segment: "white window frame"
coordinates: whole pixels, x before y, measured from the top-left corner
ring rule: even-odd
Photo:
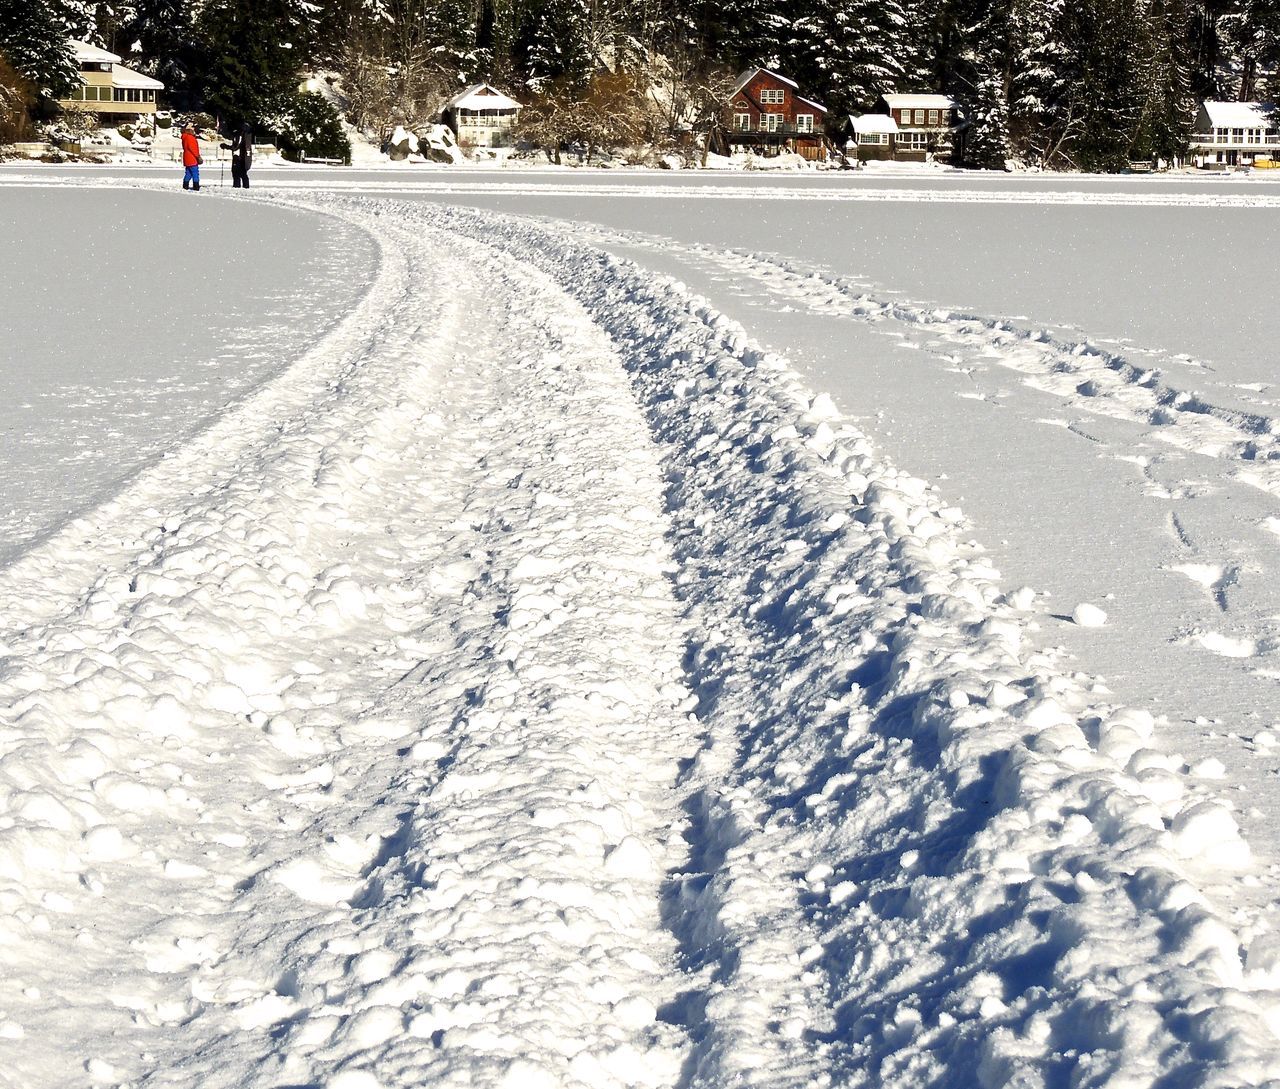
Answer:
[[[804,133],[808,134],[814,132],[814,115],[811,113],[801,113],[796,115],[795,121],[797,133]]]
[[[786,101],[786,94],[785,90],[778,88],[763,88],[760,92],[760,103],[763,105],[784,105]]]
[[[761,119],[761,131],[772,132],[776,132],[781,129],[785,121],[784,113],[767,112],[762,114]]]
[[[930,109],[928,112],[928,126],[935,127],[939,125],[939,111],[935,109]]]
[[[925,124],[926,111],[922,109],[916,109],[914,112],[914,124],[919,125]]]
[[[734,117],[734,127],[735,131],[751,131],[751,114],[748,112],[735,112]]]

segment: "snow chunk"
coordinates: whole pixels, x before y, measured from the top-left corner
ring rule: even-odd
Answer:
[[[638,840],[631,836],[626,836],[618,845],[607,852],[605,858],[604,869],[610,876],[638,879],[648,879],[653,877],[655,869],[653,860],[647,848]]]
[[[1240,837],[1238,826],[1233,816],[1221,803],[1214,801],[1200,801],[1185,807],[1173,820],[1171,831],[1174,848],[1179,855],[1185,858],[1198,858],[1206,862],[1230,868],[1238,868],[1248,864],[1251,857],[1250,850]]]
[[[1104,626],[1107,621],[1107,613],[1097,606],[1086,602],[1076,606],[1071,615],[1073,622],[1082,627],[1096,628]]]

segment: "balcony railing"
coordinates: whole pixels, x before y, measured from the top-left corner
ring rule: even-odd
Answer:
[[[1189,137],[1191,146],[1218,149],[1252,149],[1280,147],[1280,134],[1269,134],[1258,138],[1245,135],[1224,137],[1211,133],[1195,133]]]
[[[735,137],[764,137],[775,136],[781,138],[786,137],[801,136],[822,137],[823,130],[813,127],[803,128],[793,124],[781,124],[770,128],[765,127],[745,128],[733,126],[728,129],[731,140]]]

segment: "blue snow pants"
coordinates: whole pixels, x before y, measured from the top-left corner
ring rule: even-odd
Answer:
[[[197,190],[200,186],[199,165],[193,165],[185,168],[183,180],[183,188],[186,189],[189,185],[193,185]]]

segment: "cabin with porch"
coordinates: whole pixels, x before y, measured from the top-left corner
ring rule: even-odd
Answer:
[[[950,158],[955,150],[956,136],[965,127],[960,105],[950,96],[939,94],[908,94],[886,93],[877,100],[873,113],[890,118],[894,123],[896,131],[891,134],[892,160],[922,162],[937,158]]]
[[[763,156],[775,156],[783,152],[794,152],[811,161],[826,160],[828,147],[825,129],[826,107],[799,94],[799,85],[785,76],[757,67],[743,72],[735,84],[722,118],[720,149],[728,153],[747,150]]]
[[[846,148],[859,162],[892,160],[894,156],[894,140],[898,133],[897,123],[892,117],[882,114],[864,114],[849,117],[852,135]]]
[[[86,111],[97,115],[101,124],[112,126],[128,122],[152,121],[157,111],[157,94],[165,89],[163,83],[125,66],[120,56],[85,42],[72,40],[71,44],[80,70],[81,84],[67,98],[58,100],[63,109]]]
[[[461,147],[509,147],[513,139],[513,132],[523,105],[486,83],[471,86],[447,102],[442,111],[442,121],[452,129]]]
[[[1280,112],[1273,103],[1246,102],[1203,101],[1198,111],[1193,134],[1190,139],[1189,154],[1197,167],[1206,169],[1251,166],[1257,163],[1271,163],[1280,159]]]

